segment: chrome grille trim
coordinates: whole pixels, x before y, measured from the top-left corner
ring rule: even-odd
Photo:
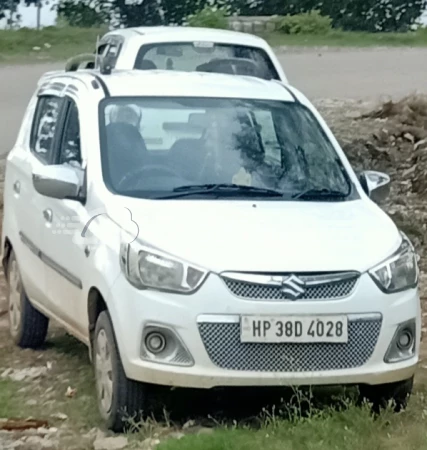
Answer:
[[[219,275],[231,293],[242,299],[283,301],[287,299],[282,291],[282,285],[284,278],[293,274],[254,274],[231,272],[224,272]],[[360,277],[360,272],[342,272],[340,273],[302,274],[296,274],[298,278],[305,283],[305,292],[297,300],[336,300],[348,297],[353,293]]]
[[[236,314],[226,314],[228,315],[220,314],[202,314],[197,317],[197,323],[216,323],[220,324],[225,323],[240,323],[240,315]],[[382,316],[381,313],[351,313],[346,315],[349,321],[356,321],[360,320],[364,321],[377,320],[381,320]],[[286,316],[286,314],[276,314],[279,316]],[[270,317],[271,313],[266,316]],[[250,314],[243,314],[246,315],[252,315]],[[260,315],[259,313],[255,315]]]
[[[210,359],[217,367],[228,370],[264,372],[313,372],[351,369],[363,366],[373,354],[381,331],[382,319],[381,315],[349,319],[349,341],[344,344],[322,343],[284,343],[280,344],[252,343],[240,343],[240,323],[232,323],[204,322],[198,324],[200,336]]]

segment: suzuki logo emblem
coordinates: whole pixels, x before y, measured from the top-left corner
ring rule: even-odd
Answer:
[[[287,298],[293,301],[297,300],[299,298],[303,295],[305,291],[304,286],[305,288],[305,282],[296,276],[292,275],[284,278],[282,282],[282,286],[281,290],[285,298]]]

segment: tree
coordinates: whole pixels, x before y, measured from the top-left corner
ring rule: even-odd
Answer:
[[[364,0],[208,0],[61,0],[60,5],[68,5],[62,9],[71,24],[83,26],[97,25],[106,20],[112,21],[113,26],[145,26],[174,24],[179,25],[183,23],[187,17],[200,11],[206,6],[222,6],[226,4],[230,13],[238,13],[242,15],[278,15],[297,14],[314,10],[318,10],[324,15],[331,17],[333,27],[356,31],[406,31],[418,19],[427,6],[427,0]],[[0,12],[3,4],[11,1],[16,3],[18,0],[0,0]],[[35,0],[27,0],[31,3]]]
[[[70,26],[86,28],[97,27],[109,22],[110,18],[111,5],[106,2],[98,1],[94,2],[78,0],[61,0],[56,7],[58,17],[65,19],[66,24]]]
[[[0,0],[0,19],[6,18],[8,25],[12,28],[16,23],[20,21],[20,15],[16,13],[18,7],[22,2],[25,6],[36,5],[41,4],[43,0]]]
[[[333,27],[346,30],[375,32],[380,31],[386,32],[393,31],[407,31],[427,7],[427,0],[380,0],[304,0],[234,0],[238,5],[242,15],[277,15],[296,14],[318,9],[324,15],[331,16]]]
[[[119,24],[127,27],[164,25],[164,19],[161,0],[135,0],[131,2],[128,0],[112,0],[111,4],[115,17]]]

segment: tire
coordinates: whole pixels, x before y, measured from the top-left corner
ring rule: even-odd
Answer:
[[[387,407],[391,401],[391,406],[394,412],[399,412],[406,408],[408,401],[413,389],[414,377],[403,381],[388,384],[376,385],[363,385],[359,386],[360,398],[361,401],[367,400],[368,402],[373,404],[373,408],[374,412],[378,412],[382,409],[387,408]]]
[[[93,342],[93,360],[95,372],[98,404],[99,411],[107,426],[111,430],[115,432],[122,432],[131,425],[129,418],[133,422],[137,422],[142,419],[143,413],[146,414],[145,408],[147,405],[147,387],[142,383],[127,379],[122,364],[115,337],[111,320],[108,311],[103,311],[99,316],[96,324]],[[111,395],[109,395],[109,390],[111,390]]]
[[[49,319],[43,314],[33,307],[26,294],[22,282],[19,267],[13,249],[8,260],[7,271],[7,296],[9,316],[9,326],[10,334],[14,343],[21,348],[27,348],[36,349],[42,346],[46,339],[49,323]]]

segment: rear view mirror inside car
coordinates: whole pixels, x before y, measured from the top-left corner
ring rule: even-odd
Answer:
[[[191,125],[204,128],[208,127],[209,119],[206,113],[191,113],[189,116],[188,123],[193,124]]]
[[[193,42],[194,51],[197,53],[202,54],[212,54],[215,50],[215,45],[213,42],[201,41],[195,41],[197,42]]]
[[[177,132],[190,133],[200,133],[206,128],[199,124],[198,124],[182,122],[166,122],[164,123],[163,124],[163,130],[167,132],[171,132],[173,131]]]

